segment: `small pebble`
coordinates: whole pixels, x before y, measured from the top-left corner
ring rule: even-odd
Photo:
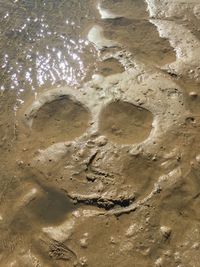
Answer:
[[[171,257],[172,255],[171,251],[169,250],[168,250],[164,252],[164,255],[167,257]]]
[[[199,164],[200,163],[200,154],[196,156],[196,160]]]
[[[99,146],[105,146],[107,143],[107,138],[104,136],[99,136],[99,137],[95,139],[95,143]]]
[[[80,265],[83,266],[87,266],[87,258],[86,257],[82,257],[78,260],[80,261]]]
[[[199,249],[200,248],[200,244],[197,242],[195,242],[192,247],[194,249]]]
[[[126,232],[125,236],[128,237],[132,237],[136,231],[137,229],[136,225],[134,224],[132,225],[130,225]]]
[[[71,146],[71,142],[65,142],[64,144],[66,147],[70,147]]]
[[[162,267],[163,265],[163,259],[162,258],[158,258],[155,263],[155,266],[158,267]]]
[[[22,161],[17,161],[18,166],[23,166],[24,164],[24,162]]]
[[[160,230],[163,236],[167,239],[170,237],[171,233],[171,228],[166,226],[161,226]]]
[[[78,157],[83,157],[84,155],[84,149],[80,149],[78,152]]]
[[[85,238],[81,239],[80,240],[80,246],[83,248],[87,248],[88,244],[87,239],[83,239]]]
[[[114,237],[112,235],[110,238],[110,243],[112,244],[116,244],[116,241]]]
[[[199,97],[198,96],[197,92],[193,91],[189,93],[189,96],[193,98]]]
[[[80,239],[80,246],[83,248],[87,248],[88,244],[88,233],[84,233],[83,238]]]

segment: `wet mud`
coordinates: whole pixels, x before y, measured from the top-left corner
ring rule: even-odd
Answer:
[[[0,267],[113,267],[199,267],[200,256],[200,214],[199,210],[200,200],[200,107],[200,71],[199,63],[200,41],[200,4],[198,0],[180,0],[172,1],[142,0],[56,1],[10,1],[0,0],[0,151],[0,234]]]
[[[111,140],[115,143],[128,144],[135,143],[139,143],[146,139],[150,133],[152,126],[153,117],[151,112],[142,108],[133,105],[129,103],[123,102],[117,101],[119,102],[113,102],[106,107],[102,112],[100,116],[101,116],[100,130],[102,134],[107,136]]]

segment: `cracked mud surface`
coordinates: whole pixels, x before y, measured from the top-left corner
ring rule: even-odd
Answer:
[[[141,0],[64,1],[8,1],[0,0],[1,25],[0,38],[0,81],[0,158],[1,162],[0,191],[0,267],[114,267],[199,267],[200,233],[200,141],[199,54],[200,4],[198,0],[179,0],[173,1]]]

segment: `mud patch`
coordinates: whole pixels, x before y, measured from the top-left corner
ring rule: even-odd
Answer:
[[[104,76],[107,76],[118,73],[122,73],[124,71],[124,67],[119,63],[119,61],[113,58],[109,58],[111,59],[107,59],[99,63],[97,67],[97,72]]]
[[[100,131],[110,139],[114,142],[121,144],[130,144],[139,143],[146,139],[151,132],[152,126],[153,117],[151,112],[143,108],[139,107],[127,102],[117,101],[119,102],[114,102],[105,107],[101,114],[100,125]]]
[[[132,188],[136,193],[136,197],[140,197],[143,196],[152,190],[153,186],[153,184],[157,181],[159,176],[161,176],[163,171],[161,167],[159,165],[159,161],[155,160],[155,158],[150,158],[141,155],[137,155],[137,156],[130,157],[125,159],[122,166],[122,170],[123,176],[125,179],[126,183],[130,184]]]
[[[101,6],[107,10],[108,10],[115,14],[123,15],[123,17],[132,18],[142,19],[146,18],[147,20],[148,16],[147,7],[145,1],[141,0],[133,0],[135,1],[129,0],[120,1],[110,0],[104,0],[102,1],[101,2]]]
[[[29,211],[34,215],[37,222],[44,224],[56,224],[60,223],[66,218],[67,214],[75,209],[75,208],[74,204],[70,201],[64,193],[56,191],[55,189],[49,188],[45,188],[44,194],[40,197],[32,201],[29,205]]]
[[[168,41],[168,40],[160,38],[158,33],[156,27],[149,22],[149,17],[145,1],[133,1],[127,0],[125,1],[103,1],[101,6],[106,8],[113,13],[122,15],[121,17],[114,19],[108,19],[103,21],[103,26],[106,39],[107,38],[116,41],[128,49],[136,57],[146,62],[151,60],[155,64],[162,65],[171,62],[175,60],[175,54],[173,50]]]
[[[87,109],[83,105],[76,101],[72,100],[65,96],[61,96],[60,99],[47,103],[40,108],[35,115],[33,121],[32,130],[32,134],[36,139],[41,140],[42,143],[49,144],[56,142],[72,140],[79,136],[83,134],[88,126],[90,115]]]

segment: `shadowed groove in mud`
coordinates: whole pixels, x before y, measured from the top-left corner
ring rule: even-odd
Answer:
[[[88,126],[90,116],[89,112],[81,103],[73,101],[69,97],[65,96],[61,96],[61,98],[52,101],[52,102],[44,104],[37,112],[34,118],[33,123],[33,134],[37,137],[44,140],[44,142],[52,142],[50,143],[65,141],[73,140],[74,138],[78,137],[83,134]]]
[[[149,136],[152,126],[153,117],[151,112],[143,108],[139,107],[127,102],[118,101],[111,103],[105,107],[101,114],[100,125],[99,125],[101,132],[105,135],[112,141],[121,144],[130,144],[142,142],[144,140]]]

